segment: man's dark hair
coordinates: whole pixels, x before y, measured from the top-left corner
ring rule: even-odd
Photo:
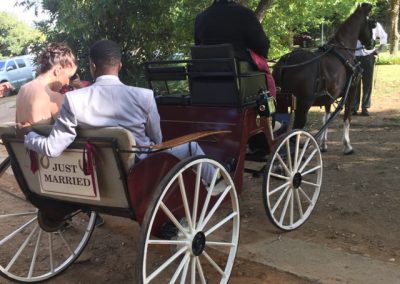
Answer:
[[[99,40],[94,43],[90,48],[90,53],[89,55],[91,60],[98,68],[109,67],[114,67],[119,65],[121,61],[121,50],[118,44],[110,40]]]

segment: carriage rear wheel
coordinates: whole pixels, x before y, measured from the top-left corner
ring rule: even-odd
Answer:
[[[137,273],[141,283],[174,283],[178,280],[182,283],[227,283],[229,279],[238,247],[240,218],[239,209],[239,204],[234,184],[230,176],[223,166],[215,160],[202,156],[189,158],[180,162],[163,178],[150,203],[142,225],[140,246],[139,251],[140,255]],[[200,170],[208,164],[213,166],[216,170],[212,181],[209,187],[205,187]],[[217,184],[224,182],[220,192],[216,192]],[[218,180],[222,177],[222,181]]]
[[[71,265],[79,256],[87,244],[94,228],[96,216],[96,212],[84,212],[80,211],[72,213],[62,220],[53,220],[44,214],[27,201],[21,192],[11,188],[1,188],[0,193],[0,274],[5,277],[15,281],[24,282],[35,282],[47,280],[59,274]]]
[[[293,130],[279,141],[270,156],[269,167],[264,177],[263,188],[263,195],[264,205],[267,215],[273,224],[280,229],[288,231],[293,230],[305,223],[315,206],[319,196],[322,179],[322,173],[323,169],[321,153],[318,144],[312,135],[307,132],[300,130]]]

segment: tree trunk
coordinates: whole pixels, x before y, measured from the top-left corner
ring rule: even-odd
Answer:
[[[390,3],[391,4],[390,11],[390,41],[389,39],[390,47],[390,54],[396,56],[398,52],[399,44],[398,20],[399,18],[400,0],[391,0]]]
[[[273,4],[274,0],[260,0],[255,11],[255,14],[260,22],[262,22],[264,18],[266,12],[269,7]],[[400,1],[400,0],[396,0],[396,1]]]

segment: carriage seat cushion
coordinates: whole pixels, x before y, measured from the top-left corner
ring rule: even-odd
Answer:
[[[117,139],[118,143],[118,148],[121,150],[125,150],[132,151],[132,147],[136,145],[135,140],[131,132],[121,127],[105,127],[103,128],[81,129],[80,127],[78,130],[78,137],[83,138],[100,138],[113,137]],[[135,161],[135,153],[121,153],[120,157],[123,164],[126,172],[128,171]],[[34,125],[33,130],[45,136],[49,135],[54,125]],[[15,135],[15,127],[7,125],[0,125],[0,135],[7,134]]]

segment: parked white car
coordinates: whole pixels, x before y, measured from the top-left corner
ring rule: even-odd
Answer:
[[[31,80],[35,77],[36,72],[36,68],[33,63],[32,56],[28,55],[24,55],[26,56],[22,56],[5,59],[0,59],[0,83],[5,82],[10,82],[17,91],[22,85]],[[5,96],[9,95],[11,91],[5,95]]]

